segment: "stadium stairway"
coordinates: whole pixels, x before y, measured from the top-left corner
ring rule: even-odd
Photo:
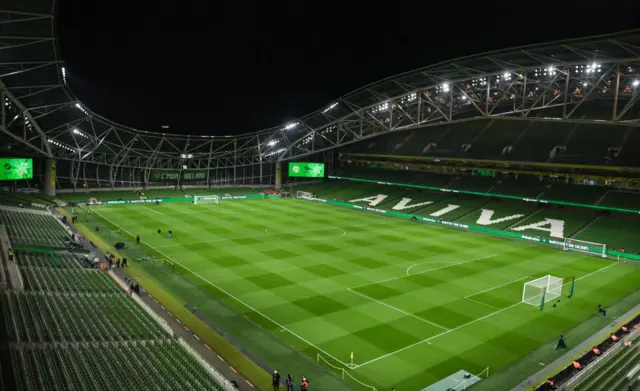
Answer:
[[[34,253],[17,251],[15,256],[24,284],[24,291],[6,290],[0,292],[0,303],[5,324],[9,326],[7,332],[15,377],[15,388],[8,385],[10,389],[25,390],[39,389],[62,390],[83,390],[89,388],[97,390],[126,389],[223,390],[222,386],[180,345],[179,341],[170,334],[105,272],[83,267],[73,255],[61,253]]]
[[[164,324],[171,328],[174,336],[185,341],[190,350],[193,350],[226,379],[239,385],[240,389],[254,388],[248,380],[234,368],[231,367],[227,362],[223,361],[219,355],[203,342],[192,330],[188,328],[157,300],[142,289],[139,296],[141,302],[161,318]],[[129,276],[123,268],[115,268],[111,270],[116,277],[125,282]],[[42,266],[47,265],[47,259],[36,259],[32,258],[28,260],[31,265],[38,262]],[[55,267],[75,268],[77,266],[70,263],[65,263],[62,258],[60,264]],[[93,253],[101,259],[105,255],[98,249],[92,249]],[[76,231],[75,225],[71,230]],[[142,282],[140,287],[144,288],[143,284]],[[126,345],[126,341],[121,343]],[[99,295],[102,293],[93,293]]]

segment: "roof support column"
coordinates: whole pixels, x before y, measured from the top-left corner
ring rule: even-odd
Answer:
[[[44,179],[43,190],[45,195],[52,197],[56,195],[56,187],[55,189],[56,181],[56,160],[52,159],[47,159],[45,165]]]
[[[619,95],[620,79],[620,65],[618,62],[616,70],[616,78],[614,96],[613,108],[612,117],[611,121],[617,121],[618,113],[618,99]]]
[[[275,163],[275,189],[278,190],[282,189],[281,167],[281,162],[279,161]]]

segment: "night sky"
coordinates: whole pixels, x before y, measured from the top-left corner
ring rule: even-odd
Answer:
[[[489,5],[485,2],[445,1],[436,9],[433,1],[364,2],[356,7],[356,2],[311,1],[142,1],[91,0],[87,1],[59,1],[58,31],[69,82],[76,95],[93,111],[119,123],[139,129],[161,131],[161,124],[170,124],[172,133],[221,135],[245,133],[283,124],[312,111],[323,108],[340,96],[367,84],[392,75],[452,58],[515,46],[624,30],[636,27],[637,12],[616,7],[602,14],[594,8],[603,5],[580,6],[563,9],[550,2],[527,2],[526,11],[518,11],[515,6]]]

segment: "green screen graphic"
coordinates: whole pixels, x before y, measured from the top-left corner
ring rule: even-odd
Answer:
[[[324,177],[324,163],[313,163],[295,162],[291,162],[289,165],[288,177],[303,177],[320,178]]]
[[[152,170],[149,179],[150,182],[177,182],[180,177],[180,170]]]
[[[0,165],[1,169],[0,174],[0,180],[12,180],[33,179],[33,163],[32,159],[22,159],[6,158],[2,158],[0,161]]]

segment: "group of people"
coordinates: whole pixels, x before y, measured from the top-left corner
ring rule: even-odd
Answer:
[[[131,294],[135,293],[138,295],[140,295],[140,287],[138,283],[134,281],[129,279],[130,278],[125,278],[125,284],[128,286],[130,295]]]
[[[114,264],[118,268],[122,267],[123,268],[127,267],[128,265],[128,261],[126,257],[123,257],[122,262],[118,256],[116,259],[113,254],[107,253],[105,255],[105,260],[109,267],[109,269],[113,268]],[[114,263],[114,258],[115,258],[115,262]]]
[[[280,388],[281,375],[279,374],[277,370],[274,370],[272,374],[272,382],[274,391],[278,391]],[[292,376],[289,372],[285,379],[285,383],[287,387],[287,391],[294,391],[293,380]],[[309,387],[309,381],[306,376],[302,376],[300,383],[300,391],[307,391]]]

